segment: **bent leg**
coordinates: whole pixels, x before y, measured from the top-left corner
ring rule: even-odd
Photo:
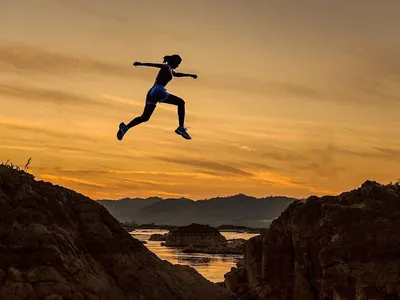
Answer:
[[[184,127],[185,111],[185,101],[182,99],[174,95],[170,94],[169,95],[162,103],[166,103],[170,104],[177,105],[178,108],[179,126],[174,132],[180,135],[186,139],[191,139],[191,137],[187,132],[186,128]]]
[[[127,130],[135,126],[141,124],[139,123],[147,122],[150,118],[155,109],[156,105],[150,104],[146,104],[143,112],[142,115],[135,118],[127,124]]]
[[[170,93],[166,99],[161,102],[164,103],[176,105],[177,105],[178,115],[179,121],[179,125],[182,129],[184,127],[185,111],[185,101],[182,99]]]

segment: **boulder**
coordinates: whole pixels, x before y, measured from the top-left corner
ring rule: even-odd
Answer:
[[[208,225],[197,224],[193,223],[193,224],[187,226],[183,226],[172,229],[167,235],[166,239],[165,246],[184,247],[190,246],[195,247],[225,246],[227,242],[226,238],[215,228]]]

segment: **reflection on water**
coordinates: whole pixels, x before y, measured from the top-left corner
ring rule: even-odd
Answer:
[[[206,254],[200,253],[182,253],[181,248],[161,246],[161,242],[157,241],[149,241],[150,236],[153,234],[163,234],[169,232],[165,230],[159,230],[144,229],[131,232],[132,236],[139,240],[147,241],[146,247],[157,255],[160,259],[169,261],[171,263],[189,265],[193,267],[207,279],[213,282],[219,282],[224,281],[224,274],[230,271],[231,268],[236,266],[236,262],[244,256],[240,255]],[[232,239],[239,238],[248,239],[258,234],[230,232],[220,232],[228,239]]]

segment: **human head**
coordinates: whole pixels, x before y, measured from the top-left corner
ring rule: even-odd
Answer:
[[[164,56],[163,60],[164,64],[165,62],[173,69],[177,68],[182,61],[182,59],[179,54],[174,54],[172,55],[168,55]]]

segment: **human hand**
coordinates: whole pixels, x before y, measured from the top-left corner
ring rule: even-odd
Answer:
[[[197,75],[192,75],[192,78],[197,79]]]
[[[139,62],[134,62],[133,65],[136,66],[140,66],[142,64]]]

